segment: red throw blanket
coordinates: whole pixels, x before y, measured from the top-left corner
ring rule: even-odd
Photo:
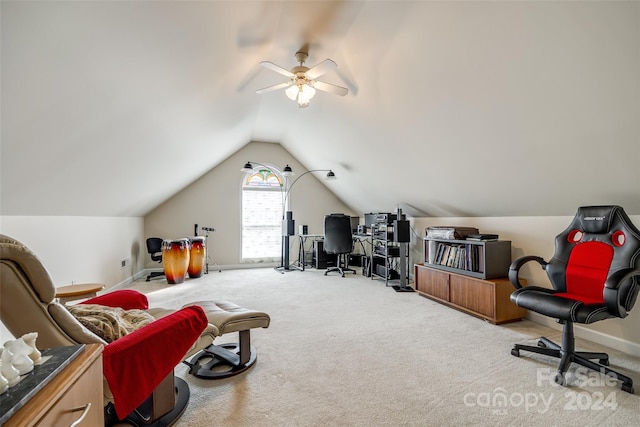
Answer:
[[[190,306],[177,311],[127,335],[105,346],[103,354],[103,372],[114,398],[114,405],[118,418],[123,419],[148,398],[161,381],[170,374],[209,323],[202,308],[198,306]]]
[[[103,354],[103,372],[113,396],[116,413],[121,420],[147,399],[158,385],[174,368],[181,360],[209,323],[202,308],[198,306],[190,306],[164,317],[105,346]],[[117,290],[85,301],[82,304],[96,304],[127,309],[148,309],[147,296],[135,290]]]

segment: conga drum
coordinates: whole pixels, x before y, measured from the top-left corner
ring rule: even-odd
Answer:
[[[198,278],[202,276],[205,267],[206,259],[206,246],[204,237],[199,237],[198,236],[190,238],[190,257],[188,269],[188,274],[190,278]]]
[[[184,239],[170,240],[163,240],[162,253],[163,258],[162,260],[166,279],[169,284],[178,284],[184,282],[189,264],[189,259],[190,255],[189,250],[189,239],[183,238]]]

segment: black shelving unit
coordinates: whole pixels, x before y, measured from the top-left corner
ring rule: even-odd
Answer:
[[[399,214],[383,213],[374,214],[374,220],[371,226],[371,234],[372,244],[370,257],[371,279],[383,279],[385,282],[385,286],[390,286],[389,281],[399,282],[399,285],[393,286],[395,290],[412,289],[407,287],[408,279],[408,242],[398,242],[394,229],[394,223],[399,219],[403,222],[405,219],[401,212]]]
[[[429,267],[482,279],[493,279],[507,276],[511,260],[511,241],[495,240],[484,241],[468,240],[439,239],[424,237],[424,265]]]

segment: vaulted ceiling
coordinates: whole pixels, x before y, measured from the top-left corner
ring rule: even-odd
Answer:
[[[41,2],[1,1],[1,211],[3,215],[142,216],[253,140],[280,143],[309,169],[332,168],[340,178],[328,186],[355,211],[387,210],[400,206],[414,216],[513,216],[572,215],[579,204],[622,204],[630,215],[640,213],[640,2],[232,1],[179,1]],[[300,109],[280,91],[257,95],[255,90],[284,81],[284,77],[258,65],[266,59],[288,69],[297,65],[293,54],[306,43],[309,47],[309,67],[329,57],[339,66],[321,79],[350,89],[345,98],[318,91],[308,108]]]

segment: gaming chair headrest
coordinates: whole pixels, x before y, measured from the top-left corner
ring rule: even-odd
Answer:
[[[556,258],[566,261],[573,245],[591,241],[599,241],[611,245],[614,250],[614,257],[610,271],[615,271],[621,268],[640,266],[640,232],[631,221],[621,206],[590,206],[580,207],[570,225],[556,237]]]
[[[576,220],[579,224],[579,229],[587,233],[601,234],[608,233],[615,218],[616,211],[623,209],[618,206],[589,206],[587,207],[580,207],[575,217]]]

